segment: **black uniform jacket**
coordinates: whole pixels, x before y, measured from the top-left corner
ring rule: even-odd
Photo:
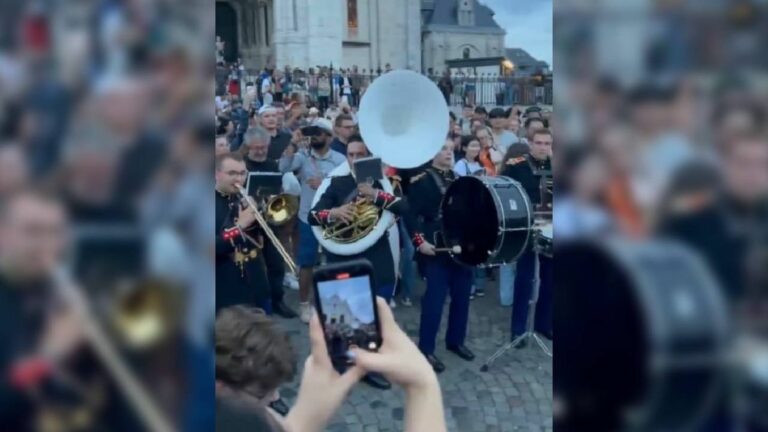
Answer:
[[[216,191],[216,202],[215,248],[216,256],[216,309],[238,304],[253,304],[268,297],[269,289],[266,277],[266,271],[262,251],[263,242],[268,240],[263,236],[257,223],[253,224],[249,229],[242,232],[236,227],[236,219],[239,213],[240,197],[234,194],[226,195]]]

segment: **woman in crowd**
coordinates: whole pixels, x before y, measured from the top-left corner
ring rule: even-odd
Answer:
[[[463,156],[461,159],[456,162],[453,169],[455,174],[460,177],[462,176],[473,175],[484,169],[479,160],[481,150],[481,145],[477,138],[470,136],[463,136],[461,139],[461,148]]]
[[[500,167],[504,156],[498,148],[496,147],[491,129],[487,127],[478,129],[475,135],[481,146],[481,150],[479,158],[480,163],[486,171],[486,175],[495,176],[499,167]]]

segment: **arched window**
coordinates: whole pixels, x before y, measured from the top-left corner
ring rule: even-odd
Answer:
[[[467,47],[463,49],[463,59],[469,59],[470,57],[470,48]]]

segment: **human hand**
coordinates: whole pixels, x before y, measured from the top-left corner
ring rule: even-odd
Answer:
[[[375,200],[378,194],[378,190],[374,188],[370,184],[366,183],[362,183],[358,185],[358,193],[362,196],[370,199],[371,200]]]
[[[343,402],[350,390],[367,372],[361,367],[354,365],[347,369],[344,374],[340,374],[334,369],[328,352],[321,325],[316,312],[310,320],[309,330],[311,346],[311,355],[306,359],[297,401],[285,420],[289,430],[304,431],[322,431]]]
[[[314,190],[318,189],[318,188],[322,182],[322,179],[318,177],[312,177],[307,180],[307,184]]]
[[[425,255],[431,256],[435,256],[436,254],[435,246],[430,243],[425,241],[425,242],[421,244],[418,248],[419,252]]]
[[[236,223],[241,229],[245,229],[249,227],[254,223],[256,219],[256,215],[250,207],[246,206],[246,207],[240,209]]]
[[[61,308],[63,309],[53,311],[46,324],[46,328],[41,340],[39,348],[41,354],[45,357],[54,361],[67,359],[79,347],[85,342],[85,330],[79,317],[75,311],[71,308]]]
[[[396,324],[391,310],[384,299],[377,297],[376,301],[381,328],[382,344],[378,352],[371,352],[358,348],[350,348],[353,363],[369,372],[377,372],[401,386],[407,391],[418,390],[434,385],[437,380],[435,373],[425,357],[405,332]]]
[[[340,220],[346,223],[350,223],[354,221],[354,217],[355,213],[354,210],[354,206],[351,202],[340,207],[334,208],[330,210],[330,214],[332,218],[336,221]]]

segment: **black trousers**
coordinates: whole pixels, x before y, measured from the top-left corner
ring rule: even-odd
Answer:
[[[265,263],[262,256],[247,263],[245,269],[241,270],[239,266],[228,256],[217,257],[216,268],[216,303],[215,308],[216,312],[227,307],[240,304],[262,308],[271,314],[271,307],[269,287]]]
[[[270,297],[273,305],[274,304],[282,301],[284,296],[283,282],[286,271],[286,266],[278,250],[270,240],[265,237],[264,242],[263,254],[266,266],[266,274],[269,286]]]

